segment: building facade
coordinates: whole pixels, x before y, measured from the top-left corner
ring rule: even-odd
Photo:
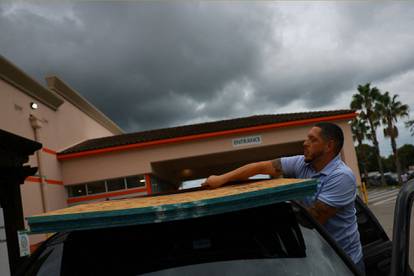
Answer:
[[[57,77],[47,77],[47,88],[41,85],[5,58],[0,55],[0,107],[1,115],[0,128],[35,141],[42,143],[43,147],[30,161],[30,165],[39,167],[38,175],[28,178],[21,187],[23,206],[25,216],[62,208],[67,206],[67,193],[62,176],[60,163],[56,157],[58,151],[88,139],[123,133],[119,127],[71,88]],[[35,243],[45,238],[40,236],[34,236],[31,241]]]

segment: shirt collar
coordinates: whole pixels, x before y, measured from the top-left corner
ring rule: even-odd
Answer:
[[[329,162],[319,173],[319,174],[328,175],[338,166],[338,162],[342,159],[340,159],[340,154],[339,154]]]
[[[315,176],[325,175],[325,176],[330,174],[337,166],[339,161],[341,160],[340,158],[340,154],[339,154],[329,162],[321,171],[317,172],[316,173],[314,169],[311,164],[312,163],[306,163],[306,166],[310,168],[311,170],[315,172]]]

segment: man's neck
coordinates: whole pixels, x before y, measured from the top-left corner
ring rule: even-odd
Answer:
[[[311,164],[313,168],[316,172],[319,172],[325,168],[327,164],[335,158],[336,157],[331,155],[329,156],[324,156],[316,159],[311,162]]]

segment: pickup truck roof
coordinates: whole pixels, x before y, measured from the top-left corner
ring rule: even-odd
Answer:
[[[182,192],[174,194],[143,197],[78,205],[26,218],[30,229],[30,234],[93,229],[146,224],[199,217],[229,212],[267,205],[290,200],[296,200],[314,194],[318,180],[310,179],[291,179],[281,178],[264,181],[257,181],[241,185],[231,185],[212,190],[200,190],[189,192]]]

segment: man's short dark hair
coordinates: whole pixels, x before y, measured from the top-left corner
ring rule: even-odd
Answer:
[[[333,140],[335,144],[335,151],[337,155],[341,150],[343,146],[344,141],[344,137],[342,129],[337,125],[332,123],[324,122],[322,122],[320,123],[315,124],[315,127],[319,127],[321,130],[321,134],[322,138],[326,141],[331,140]]]

